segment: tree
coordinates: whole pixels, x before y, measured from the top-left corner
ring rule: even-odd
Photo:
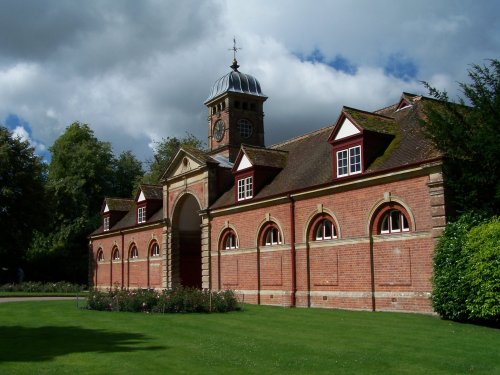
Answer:
[[[149,170],[142,180],[143,183],[158,184],[169,163],[173,158],[181,147],[189,147],[201,150],[203,146],[203,142],[196,138],[196,137],[188,132],[184,138],[171,137],[163,138],[162,141],[155,142],[154,151],[154,160],[149,162]]]
[[[436,89],[424,82],[430,93],[437,101],[429,103],[426,109],[428,119],[424,124],[427,135],[432,139],[445,156],[445,160],[443,168],[447,193],[452,211],[458,214],[471,210],[478,211],[483,210],[490,213],[497,213],[500,209],[500,60],[490,60],[490,66],[473,65],[468,74],[471,80],[471,84],[461,83],[460,86],[465,98],[460,98],[458,103],[450,102],[447,93]]]
[[[27,141],[23,141],[16,137],[4,127],[0,127],[0,256],[0,279],[5,278],[7,272],[12,279],[15,268],[20,266],[33,234],[34,229],[42,227],[46,211],[45,202],[44,185],[46,177],[46,169],[40,157],[35,155],[34,150]]]
[[[95,136],[87,124],[73,123],[66,130],[55,142],[51,148],[52,158],[50,163],[47,184],[47,190],[50,197],[50,218],[48,229],[37,233],[29,250],[30,271],[34,278],[47,281],[52,280],[64,280],[83,283],[87,281],[88,254],[87,237],[98,225],[100,218],[99,212],[104,196],[109,195],[113,192],[114,168],[114,157],[109,143],[100,141]]]
[[[137,186],[144,173],[141,162],[133,155],[131,151],[126,151],[121,153],[114,163],[113,195],[119,197],[132,197],[135,193],[135,189]]]

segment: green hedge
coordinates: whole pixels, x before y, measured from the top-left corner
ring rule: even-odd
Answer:
[[[224,291],[214,291],[202,290],[191,288],[179,288],[171,290],[165,290],[161,291],[136,289],[132,290],[120,289],[116,289],[105,291],[91,290],[88,297],[87,306],[90,310],[141,312],[166,313],[217,312],[225,312],[239,310],[238,302],[233,291],[228,290]]]
[[[434,259],[432,304],[435,311],[443,318],[458,321],[475,321],[498,322],[500,315],[500,226],[498,217],[487,221],[479,215],[471,214],[464,214],[458,220],[447,225],[444,232],[437,245]]]
[[[470,257],[466,272],[467,282],[470,286],[470,292],[466,302],[466,305],[472,319],[478,319],[496,322],[500,322],[500,218],[495,218],[487,222],[479,225],[473,228],[468,234],[464,249],[466,254],[470,254]]]
[[[34,282],[12,283],[0,285],[0,292],[17,292],[40,293],[73,293],[80,292],[86,288],[84,285],[80,285],[67,282],[63,281],[50,283]]]

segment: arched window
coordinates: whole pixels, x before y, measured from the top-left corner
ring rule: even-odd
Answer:
[[[154,257],[159,257],[160,255],[160,249],[158,243],[154,243],[152,247],[151,248],[151,256]]]
[[[113,252],[112,259],[115,260],[120,260],[120,253],[118,249],[115,249]]]
[[[136,246],[132,246],[134,247],[132,248],[130,254],[130,258],[133,259],[138,258],[138,250]]]
[[[386,210],[382,216],[380,221],[380,225],[379,234],[385,234],[407,232],[410,230],[408,220],[404,213],[401,211],[396,209]]]
[[[226,250],[236,249],[239,247],[239,243],[238,238],[236,234],[232,229],[229,229],[223,234],[220,248]]]
[[[97,261],[100,262],[104,261],[104,254],[102,249],[99,249],[97,253]]]
[[[314,239],[319,241],[324,240],[337,239],[337,230],[333,221],[329,218],[323,218],[315,225],[314,234]]]
[[[276,224],[272,223],[268,225],[267,225],[265,229],[264,230],[264,236],[262,237],[263,241],[262,240],[262,245],[268,246],[272,246],[282,244],[282,236],[280,231]]]

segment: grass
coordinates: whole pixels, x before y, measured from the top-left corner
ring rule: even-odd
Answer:
[[[12,292],[0,292],[0,298],[13,297],[70,297],[75,296],[84,297],[88,295],[88,291],[76,292],[24,292],[20,291]]]
[[[101,312],[77,309],[74,301],[52,301],[48,302],[17,302],[0,304],[0,374],[239,374],[500,374],[500,333],[499,329],[442,321],[435,317],[409,314],[358,312],[316,309],[290,309],[245,305],[243,311],[221,314],[183,314],[157,315],[134,313]]]

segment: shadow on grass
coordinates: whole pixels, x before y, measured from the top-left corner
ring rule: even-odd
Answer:
[[[51,326],[32,328],[20,326],[0,327],[0,362],[25,362],[48,361],[56,357],[74,353],[81,353],[92,352],[99,353],[128,352],[149,350],[163,350],[167,347],[159,346],[143,346],[149,337],[138,333],[126,333],[87,329],[71,326],[67,327]]]

